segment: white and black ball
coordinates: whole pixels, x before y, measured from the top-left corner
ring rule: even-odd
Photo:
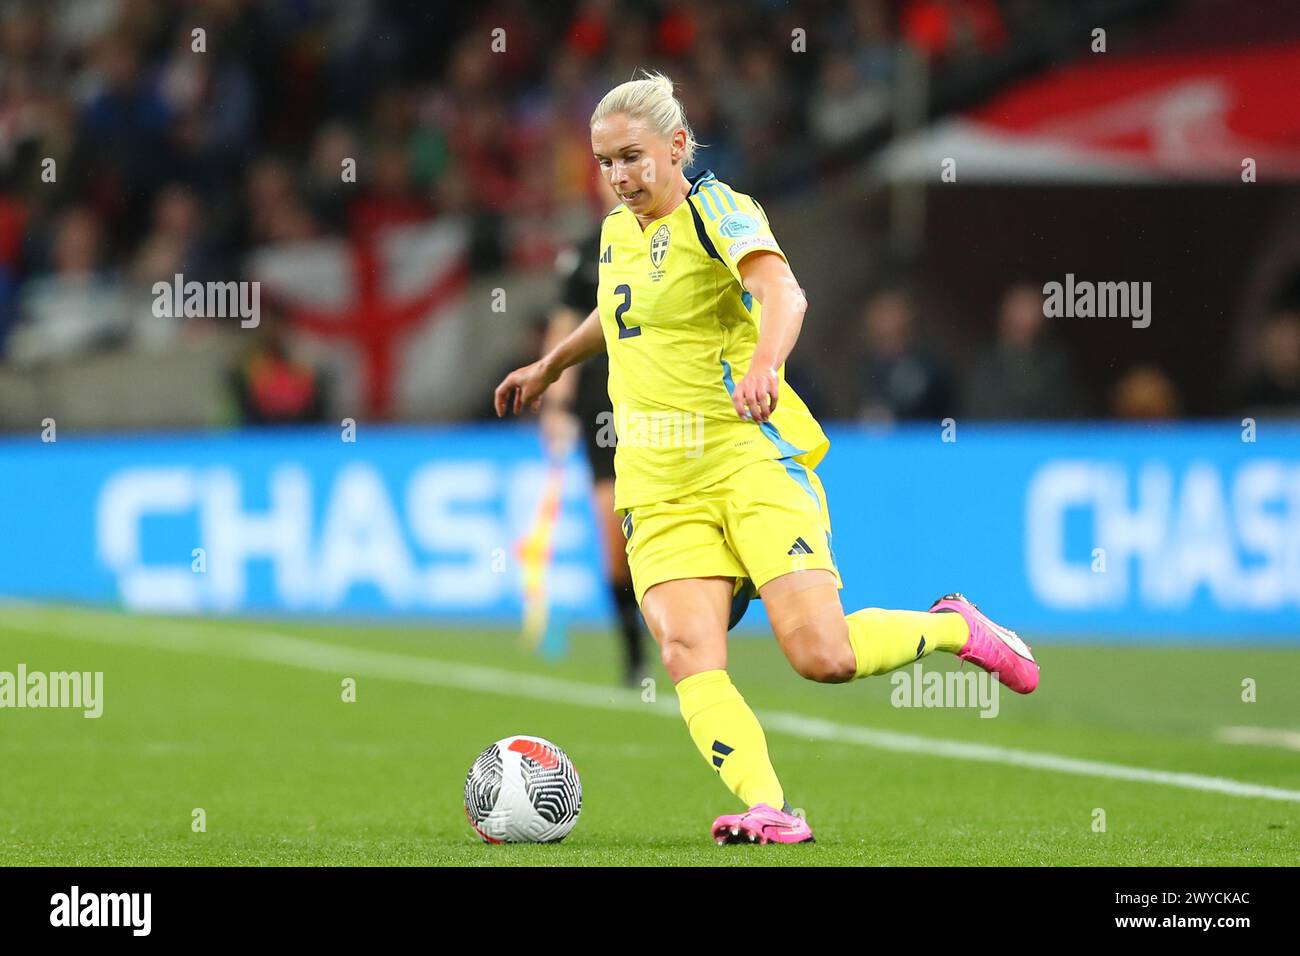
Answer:
[[[582,798],[581,782],[576,768],[562,749],[544,738],[519,735],[500,739],[481,753],[470,768],[465,785],[465,812],[474,830],[486,843],[550,843],[560,841],[572,831],[580,814]]]

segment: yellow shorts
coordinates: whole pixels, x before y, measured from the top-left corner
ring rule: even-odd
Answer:
[[[621,510],[629,564],[638,605],[649,587],[667,580],[716,576],[731,577],[750,580],[757,589],[786,572],[807,569],[823,569],[834,573],[838,587],[843,587],[831,546],[831,524],[824,488],[815,472],[790,459],[753,461],[717,483],[672,500]]]

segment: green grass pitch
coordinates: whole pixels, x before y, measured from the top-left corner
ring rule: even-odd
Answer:
[[[105,713],[97,720],[69,710],[0,709],[0,865],[586,865],[1279,865],[1300,861],[1300,753],[1280,747],[1231,744],[1217,737],[1226,726],[1300,730],[1300,649],[1105,646],[1036,642],[1044,678],[1034,696],[1001,695],[999,716],[981,719],[976,710],[893,708],[888,677],[829,687],[806,682],[792,672],[769,637],[733,637],[728,670],[756,712],[782,715],[768,745],[792,804],[803,808],[818,838],[816,845],[716,847],[707,834],[712,818],[739,806],[687,738],[667,676],[658,668],[655,703],[615,687],[616,645],[610,634],[576,634],[565,660],[542,661],[509,633],[400,625],[166,619],[87,610],[10,605],[0,608],[0,671],[103,671]],[[583,777],[584,807],[575,831],[559,846],[486,846],[468,828],[462,809],[463,778],[473,758],[490,742],[516,732],[545,736],[568,750]],[[1228,780],[1290,792],[1288,800],[1018,765],[1004,754],[1026,752]],[[905,741],[915,738],[1006,748],[985,762],[908,749]],[[865,728],[907,735],[895,750],[824,732],[824,728]],[[1248,676],[1257,682],[1257,701],[1242,702],[1241,684]],[[357,701],[341,700],[346,677],[356,679]],[[190,828],[195,807],[206,813],[206,833]],[[1094,830],[1098,808],[1105,813],[1105,832]],[[935,655],[926,667],[957,664]]]

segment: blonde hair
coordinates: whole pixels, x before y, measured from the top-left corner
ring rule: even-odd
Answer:
[[[669,138],[679,127],[686,132],[686,142],[682,157],[684,169],[691,166],[698,143],[686,117],[684,108],[674,94],[674,83],[662,73],[641,70],[641,77],[622,83],[611,90],[601,99],[591,117],[590,126],[613,114],[621,113],[644,121],[658,134]]]

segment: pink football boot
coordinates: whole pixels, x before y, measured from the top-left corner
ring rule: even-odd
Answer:
[[[995,674],[1002,683],[1018,693],[1030,694],[1039,684],[1039,668],[1028,645],[1013,631],[995,623],[960,593],[952,593],[936,601],[929,610],[933,613],[948,612],[960,614],[967,623],[970,637],[957,655],[960,659],[971,661],[985,670]]]
[[[740,814],[724,815],[717,818],[712,825],[712,835],[717,845],[752,843],[764,844],[773,843],[815,843],[811,828],[802,817],[776,809],[766,804],[759,804]]]

